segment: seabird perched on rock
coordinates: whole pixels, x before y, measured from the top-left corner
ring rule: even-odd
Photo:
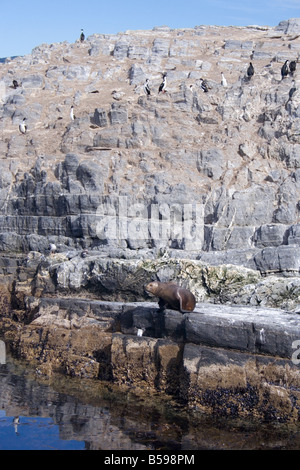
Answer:
[[[54,243],[50,243],[49,248],[50,254],[54,254],[56,252],[57,248],[55,244]]]
[[[287,59],[281,69],[281,74],[283,80],[288,74],[289,73],[288,64],[289,61]]]
[[[166,83],[166,74],[164,74],[163,77],[163,82],[160,84],[158,93],[162,92],[165,93]]]
[[[223,72],[221,72],[221,85],[225,87],[227,87],[227,81],[225,77],[224,76]]]
[[[86,258],[88,255],[88,250],[83,250],[81,254],[82,259],[83,258]]]
[[[114,100],[115,99],[117,101],[121,101],[125,95],[125,92],[123,92],[119,90],[120,91],[116,90],[113,90],[111,94]]]
[[[146,79],[144,86],[144,91],[148,97],[149,95],[150,97],[151,92],[149,83],[149,79]]]
[[[295,82],[295,80],[293,80],[293,85],[291,89],[289,91],[289,97],[285,105],[285,106],[287,110],[287,107],[290,101],[292,101],[293,96],[294,94],[297,90]]]
[[[247,75],[250,81],[251,78],[254,74],[254,68],[252,62],[250,62],[250,64],[247,70]]]
[[[22,122],[19,125],[19,129],[22,134],[26,134],[27,130],[26,122],[26,118],[23,118]]]
[[[19,436],[18,430],[18,426],[20,422],[19,416],[17,416],[13,418],[14,429],[17,436],[18,434]]]
[[[83,32],[83,29],[81,29],[80,41],[83,42],[85,40],[85,36]]]
[[[70,117],[72,121],[74,121],[76,117],[75,118],[74,111],[74,107],[72,104],[70,112]]]
[[[204,92],[208,92],[208,86],[206,80],[205,80],[201,78],[200,77],[201,84],[200,86],[203,91]]]
[[[289,65],[290,72],[292,76],[293,76],[293,75],[296,70],[296,66],[297,62],[295,61],[291,61]]]
[[[293,87],[290,89],[289,94],[289,99],[291,100],[293,95],[297,90],[296,86],[295,85],[295,80],[293,83]]]
[[[12,83],[13,83],[13,88],[15,89],[19,87],[19,85],[17,81],[17,80],[14,79]]]

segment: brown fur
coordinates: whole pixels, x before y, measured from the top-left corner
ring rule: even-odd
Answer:
[[[191,312],[194,310],[196,302],[194,295],[188,290],[179,286],[174,283],[170,282],[165,283],[163,282],[153,281],[146,286],[145,289],[148,293],[152,294],[157,297],[159,297],[159,304],[160,308],[168,308],[178,310],[183,313],[187,312]]]

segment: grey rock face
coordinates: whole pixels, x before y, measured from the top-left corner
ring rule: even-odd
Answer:
[[[98,108],[94,110],[96,111],[95,112],[93,118],[93,122],[100,127],[105,127],[108,125],[108,121],[106,112],[104,109]]]
[[[296,60],[299,52],[296,47],[285,48],[285,38],[274,37],[274,28],[230,28],[212,27],[179,30],[160,28],[146,32],[128,32],[115,35],[93,35],[82,45],[64,43],[36,48],[30,56],[3,64],[0,79],[5,85],[1,90],[0,124],[3,136],[0,146],[2,158],[0,185],[1,219],[0,233],[7,242],[8,233],[16,233],[16,241],[2,243],[3,249],[13,246],[20,250],[42,241],[42,237],[65,237],[70,246],[107,247],[107,255],[111,257],[112,249],[126,250],[125,257],[138,256],[139,250],[146,250],[152,257],[155,249],[174,250],[173,256],[206,260],[213,265],[220,262],[254,268],[262,272],[298,276],[299,168],[299,112],[298,71],[282,80],[280,71],[284,56]],[[144,227],[139,236],[111,236],[109,230],[105,240],[97,235],[97,224],[112,214],[98,215],[104,202],[126,196],[132,207],[142,204],[141,212],[125,213],[127,226]],[[187,235],[172,222],[175,204],[182,217],[182,225],[190,204],[192,212]],[[276,27],[276,35],[296,34],[298,19],[292,19]],[[161,230],[167,213],[169,226],[155,238],[151,233],[151,224]],[[252,53],[256,74],[249,80],[246,75]],[[24,136],[17,127],[23,117],[27,117],[28,131]],[[166,93],[157,93],[164,73],[167,79]],[[149,77],[151,96],[146,96],[142,84]],[[227,87],[221,86],[221,71],[226,75]],[[70,105],[75,105],[75,121],[70,118]],[[158,214],[158,221],[151,221],[151,209]],[[208,92],[204,92],[201,79],[206,79]],[[118,218],[116,203],[109,208]],[[13,78],[18,79],[19,85],[14,89]]]
[[[279,24],[274,30],[281,31],[286,34],[299,34],[300,30],[300,19],[298,18],[290,18],[292,19],[281,21]]]

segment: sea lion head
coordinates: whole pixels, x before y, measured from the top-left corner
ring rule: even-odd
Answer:
[[[153,281],[151,282],[145,286],[145,289],[148,294],[156,295],[157,289],[158,291],[159,283],[157,281]]]

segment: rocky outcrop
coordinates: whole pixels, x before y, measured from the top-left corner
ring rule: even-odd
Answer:
[[[141,393],[162,392],[182,400],[190,407],[221,416],[258,418],[266,421],[297,422],[299,418],[299,324],[297,315],[265,308],[227,307],[209,304],[197,304],[194,312],[183,315],[171,310],[159,311],[154,303],[108,302],[74,298],[32,298],[27,299],[27,315],[28,325],[18,329],[12,339],[12,329],[7,327],[6,338],[14,352],[35,364],[37,374],[52,374],[56,370],[72,376],[112,381],[120,387]],[[143,335],[137,334],[141,330]]]
[[[298,420],[297,365],[291,359],[298,334],[300,244],[299,239],[299,109],[298,70],[281,79],[281,67],[285,60],[299,60],[298,19],[291,19],[274,28],[260,27],[247,28],[202,26],[184,30],[163,28],[110,35],[93,34],[84,43],[40,45],[29,55],[0,63],[0,229],[1,331],[16,354],[38,363],[37,368],[42,374],[57,370],[73,375],[113,380],[118,384],[164,391],[202,409],[234,416],[255,414],[266,419]],[[160,316],[144,292],[144,285],[152,280],[174,280],[191,289],[198,300],[197,311],[186,316],[169,311]],[[25,116],[28,132],[21,135],[17,125]],[[164,73],[167,78],[166,93],[157,93]],[[142,89],[146,78],[150,80],[151,94],[148,98]],[[251,60],[256,73],[250,80],[246,73]],[[221,85],[221,71],[227,79],[227,86]],[[49,252],[49,242],[56,245],[55,254]],[[136,335],[136,328],[145,330],[142,337]],[[75,111],[75,121],[70,118],[71,105]],[[205,78],[208,92],[202,91]]]

